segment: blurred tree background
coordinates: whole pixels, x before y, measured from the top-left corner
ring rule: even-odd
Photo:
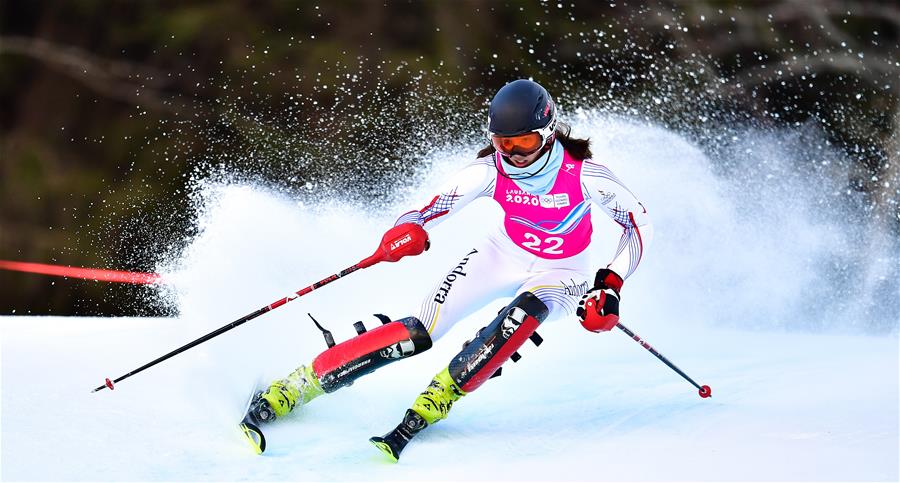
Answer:
[[[566,108],[603,106],[623,114],[660,122],[689,136],[714,125],[817,126],[853,160],[846,188],[865,197],[877,228],[896,238],[900,232],[897,201],[900,111],[897,100],[900,77],[900,11],[895,2],[816,0],[531,1],[445,0],[292,2],[210,1],[51,1],[3,0],[0,13],[0,259],[152,272],[157,256],[191,235],[190,187],[193,180],[221,169],[237,170],[296,191],[314,181],[339,192],[366,180],[346,196],[378,197],[377,179],[403,171],[441,141],[477,139],[481,134],[485,106],[496,89],[514,78],[531,77],[548,87]],[[165,313],[166,308],[146,299],[150,289],[0,271],[0,314],[132,315]],[[374,153],[387,161],[349,181],[330,178],[336,168],[367,160]]]

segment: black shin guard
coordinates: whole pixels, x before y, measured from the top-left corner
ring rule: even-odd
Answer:
[[[463,349],[449,364],[449,372],[453,380],[465,394],[473,391],[499,371],[502,364],[510,358],[518,360],[517,351],[527,339],[531,338],[536,344],[540,344],[540,337],[535,334],[536,327],[547,318],[549,310],[543,302],[530,292],[524,292],[498,313],[497,317],[487,326],[479,330],[475,338],[466,344]]]

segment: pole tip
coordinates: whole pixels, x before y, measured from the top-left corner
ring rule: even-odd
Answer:
[[[706,398],[711,397],[711,388],[707,385],[702,385],[699,390],[699,394],[701,398]]]

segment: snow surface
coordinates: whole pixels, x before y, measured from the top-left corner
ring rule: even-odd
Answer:
[[[293,199],[263,186],[210,182],[199,195],[198,235],[184,251],[166,258],[159,268],[173,283],[164,294],[180,309],[180,317],[160,319],[32,317],[0,317],[0,480],[68,480],[117,481],[297,480],[426,481],[459,480],[670,481],[899,480],[900,341],[896,332],[870,329],[896,326],[896,299],[880,304],[886,309],[835,313],[835,294],[851,295],[861,308],[871,293],[864,283],[848,285],[822,269],[839,261],[884,282],[884,262],[896,266],[897,252],[869,253],[861,260],[841,209],[816,206],[807,195],[822,180],[761,183],[714,173],[708,158],[688,142],[662,129],[614,120],[582,119],[599,155],[644,201],[654,219],[657,239],[623,293],[621,320],[699,382],[713,387],[713,398],[699,399],[696,390],[622,333],[591,334],[572,320],[547,321],[539,330],[546,342],[539,348],[526,344],[521,361],[455,405],[448,419],[422,432],[393,466],[366,441],[393,428],[416,396],[459,349],[507,300],[498,300],[457,325],[426,354],[388,366],[351,387],[323,397],[267,429],[269,448],[263,457],[254,454],[236,427],[251,388],[309,361],[326,346],[305,313],[311,312],[343,341],[354,334],[351,323],[361,319],[373,328],[375,311],[398,317],[416,313],[421,297],[498,218],[490,202],[479,201],[431,232],[433,248],[425,255],[355,273],[117,385],[114,391],[89,392],[107,377],[117,377],[189,341],[367,256],[394,217],[428,197],[428,189],[470,157],[471,149],[435,157],[419,180],[421,188],[388,206],[356,206],[329,199]],[[598,267],[607,263],[619,236],[614,224],[596,217],[593,256]],[[792,147],[765,153],[767,166],[790,164]],[[785,217],[780,202],[787,191],[792,211]],[[748,199],[764,199],[748,209]]]
[[[189,480],[625,480],[865,480],[896,481],[898,477],[898,351],[896,338],[791,334],[714,329],[691,334],[657,329],[645,335],[682,368],[713,388],[713,398],[705,399],[622,333],[594,336],[568,324],[544,329],[545,343],[537,350],[527,348],[520,362],[455,406],[450,418],[423,432],[407,449],[398,465],[388,464],[366,439],[390,430],[420,390],[459,347],[454,339],[417,358],[392,365],[347,389],[317,400],[268,431],[269,450],[261,457],[255,455],[236,429],[245,393],[210,390],[192,377],[194,361],[185,356],[123,382],[112,392],[89,393],[110,371],[125,372],[186,338],[183,319],[88,319],[8,317],[3,320],[2,480]],[[215,364],[224,386],[248,388],[252,381],[227,378],[230,368],[255,356],[252,347]],[[259,328],[246,326],[229,336],[237,339]]]

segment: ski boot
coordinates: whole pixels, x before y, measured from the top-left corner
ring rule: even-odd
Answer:
[[[447,368],[435,376],[427,388],[416,399],[411,409],[407,410],[402,422],[392,431],[382,437],[373,436],[369,441],[394,462],[397,462],[403,449],[416,434],[429,425],[446,418],[453,404],[465,394],[453,381]]]
[[[376,315],[383,325],[368,331],[362,322],[354,323],[358,336],[336,345],[332,335],[313,318],[314,323],[323,333],[328,349],[320,354],[307,366],[301,366],[285,379],[275,381],[265,390],[254,395],[240,427],[258,454],[265,452],[265,438],[259,426],[282,417],[298,407],[325,393],[329,393],[350,385],[357,379],[395,361],[407,358],[428,350],[432,344],[431,338],[423,324],[415,316],[393,321],[383,315]]]
[[[247,412],[239,425],[256,452],[260,454],[265,451],[266,444],[264,435],[260,429],[260,425],[271,422],[286,415],[296,407],[301,406],[324,393],[318,380],[311,366],[301,365],[285,379],[275,381],[264,391],[257,391],[251,399]]]
[[[535,331],[541,322],[546,319],[549,309],[531,292],[524,292],[498,313],[497,317],[487,326],[478,331],[475,338],[465,344],[461,352],[452,359],[449,365],[435,376],[425,391],[418,396],[411,408],[407,410],[400,425],[384,436],[370,438],[370,442],[394,462],[398,461],[401,452],[413,437],[428,426],[446,418],[454,403],[463,396],[475,390],[489,379],[500,375],[503,364],[511,358],[515,363],[520,357],[517,350],[529,339],[537,346],[542,340]]]

